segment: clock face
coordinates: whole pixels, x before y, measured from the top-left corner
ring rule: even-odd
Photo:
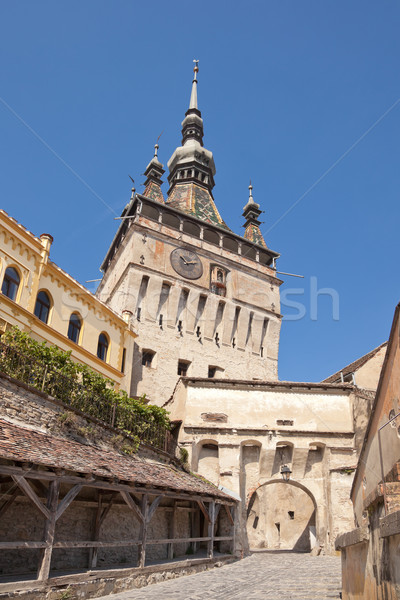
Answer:
[[[183,248],[178,248],[173,250],[170,256],[171,265],[178,274],[188,279],[196,279],[200,278],[203,272],[203,266],[200,259],[196,253],[190,250]]]

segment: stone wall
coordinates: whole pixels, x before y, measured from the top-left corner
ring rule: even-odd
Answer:
[[[220,381],[212,383],[202,379],[188,378],[178,384],[172,400],[167,406],[173,418],[183,420],[179,441],[187,448],[193,469],[238,494],[242,499],[240,517],[243,548],[298,548],[306,550],[318,545],[327,553],[334,553],[334,541],[337,535],[354,526],[354,520],[350,492],[359,449],[370,403],[370,395],[349,385],[304,384],[271,382]],[[281,465],[288,465],[291,471],[290,484],[282,486]]]
[[[393,600],[400,598],[400,564],[398,551],[400,543],[400,511],[391,514],[387,517],[382,518],[383,506],[370,510],[369,527],[360,528],[349,532],[339,537],[336,542],[336,547],[341,550],[342,562],[342,583],[343,589],[342,596],[343,600],[380,600],[384,599]]]
[[[135,329],[138,334],[133,354],[131,395],[146,393],[152,403],[162,404],[170,398],[178,379],[178,360],[188,362],[188,375],[207,378],[209,366],[217,367],[216,377],[233,378],[240,372],[251,378],[276,380],[280,327],[281,323],[279,289],[281,282],[273,269],[223,248],[139,216],[131,225],[111,262],[97,291],[97,295],[120,315],[124,309],[132,312]],[[203,275],[194,281],[177,276],[170,262],[171,251],[188,243],[200,256],[203,266]],[[210,273],[217,263],[226,273],[226,295],[222,297],[210,291]],[[142,350],[150,350],[156,354],[150,366],[142,364]],[[182,303],[182,291],[186,296]],[[241,310],[237,318],[236,308]],[[205,298],[204,307],[201,298]]]
[[[8,510],[6,519],[0,519],[0,541],[42,541],[44,526],[44,519],[40,512],[33,508],[31,503],[21,495]],[[93,525],[98,505],[93,501],[75,501],[65,512],[57,523],[55,541],[87,541],[93,538]],[[101,541],[115,541],[139,539],[139,525],[131,510],[125,505],[114,505],[108,514],[101,529]],[[168,545],[151,545],[151,539],[166,539],[169,535],[169,525],[172,508],[172,502],[170,508],[164,506],[158,508],[150,523],[148,533],[148,544],[146,550],[146,561],[150,562],[168,558]],[[39,550],[19,550],[4,550],[0,554],[0,573],[9,574],[19,574],[36,571],[39,558]],[[51,568],[56,571],[87,569],[90,553],[88,548],[62,549],[55,548],[53,552]],[[137,566],[137,546],[125,547],[99,549],[97,567],[102,568]],[[177,515],[176,537],[190,537],[190,522],[189,511],[181,508]],[[184,556],[189,547],[189,543],[174,544],[174,557]]]
[[[101,596],[133,590],[164,581],[209,570],[236,561],[234,557],[222,556],[212,560],[204,558],[190,558],[174,563],[150,566],[142,568],[129,568],[126,564],[123,569],[113,569],[108,571],[83,573],[76,575],[65,575],[44,583],[37,582],[0,584],[0,600],[58,600],[64,597],[70,600],[81,600],[85,598],[97,598]]]
[[[37,390],[31,388],[23,383],[19,382],[0,372],[0,414],[11,421],[25,426],[29,426],[40,431],[75,440],[81,443],[88,443],[104,449],[119,448],[125,443],[127,448],[132,442],[128,435],[103,423],[95,418],[90,417]],[[141,443],[137,452],[138,456],[165,462],[171,461],[169,456]]]

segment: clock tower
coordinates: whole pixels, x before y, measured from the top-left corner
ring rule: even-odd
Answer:
[[[276,380],[280,325],[279,280],[276,273],[276,260],[279,254],[269,249],[259,228],[260,207],[253,199],[251,184],[249,199],[244,208],[245,231],[243,236],[235,234],[222,219],[213,197],[215,169],[213,154],[203,146],[203,121],[197,102],[198,60],[195,64],[189,107],[182,123],[182,141],[168,162],[168,178],[169,188],[165,198],[162,189],[162,178],[165,172],[158,156],[158,144],[145,172],[146,180],[143,194],[137,194],[133,188],[131,199],[121,214],[121,224],[102,264],[103,277],[96,294],[117,312],[132,320],[138,334],[133,358],[131,395],[141,396],[144,392],[151,402],[160,405],[170,398],[179,376],[258,380]]]

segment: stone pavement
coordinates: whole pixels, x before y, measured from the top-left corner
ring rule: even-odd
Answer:
[[[341,586],[340,557],[325,556],[313,557],[307,554],[257,552],[240,561],[204,572],[158,583],[143,588],[106,596],[98,600],[244,600],[323,600],[340,597]]]

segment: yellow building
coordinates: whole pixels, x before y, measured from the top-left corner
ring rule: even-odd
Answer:
[[[72,352],[71,357],[78,362],[85,364],[97,372],[115,382],[117,388],[125,389],[129,394],[132,364],[133,349],[135,334],[130,323],[130,314],[126,313],[121,317],[97,298],[84,287],[49,259],[50,249],[53,239],[50,234],[43,234],[38,238],[0,209],[0,328],[4,331],[9,325],[16,325],[39,341],[45,341],[64,350]]]

